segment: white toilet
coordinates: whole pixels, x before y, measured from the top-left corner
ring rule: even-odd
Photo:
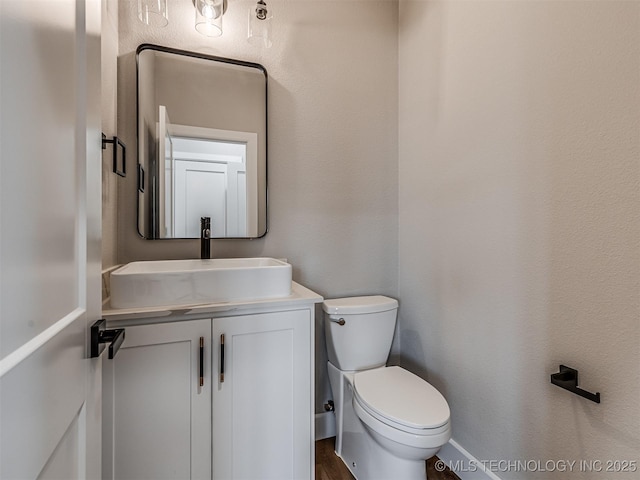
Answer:
[[[398,366],[386,367],[395,328],[398,304],[397,300],[382,296],[368,296],[326,300],[323,304],[325,328],[327,343],[329,376],[334,399],[336,422],[336,453],[358,480],[380,479],[391,480],[426,479],[425,460],[436,454],[451,437],[449,406],[443,396],[431,385],[419,377]]]

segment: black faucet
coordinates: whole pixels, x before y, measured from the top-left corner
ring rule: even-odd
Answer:
[[[201,217],[201,223],[200,227],[201,235],[200,237],[201,241],[201,259],[210,259],[211,257],[210,243],[211,233],[211,221],[210,217]]]

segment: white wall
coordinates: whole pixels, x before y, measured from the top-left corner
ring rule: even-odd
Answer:
[[[130,149],[128,171],[135,172],[135,47],[144,42],[261,63],[269,73],[268,113],[269,131],[269,232],[262,240],[215,240],[211,249],[214,257],[255,256],[287,257],[294,267],[294,279],[326,297],[376,293],[397,295],[397,1],[296,1],[272,0],[267,3],[274,11],[273,48],[259,49],[245,42],[247,9],[256,2],[232,0],[224,19],[224,36],[213,40],[202,36],[193,29],[193,9],[189,0],[169,0],[170,24],[164,30],[149,30],[135,19],[135,1],[120,0],[120,36],[118,129]],[[135,173],[131,173],[120,185],[118,219],[118,262],[164,258],[194,258],[199,256],[199,240],[146,241],[137,236],[135,212]],[[316,323],[317,409],[329,398],[324,340],[319,315]]]
[[[640,460],[640,61],[640,2],[458,1],[443,2],[399,0],[399,286],[401,306],[401,350],[404,365],[428,378],[447,397],[452,410],[453,438],[479,460]],[[549,376],[562,363],[580,369],[580,387],[603,394],[599,406],[550,384]],[[614,473],[510,472],[498,473],[502,478],[619,478]]]

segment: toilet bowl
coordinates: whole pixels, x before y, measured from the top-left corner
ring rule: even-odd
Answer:
[[[443,396],[425,380],[398,366],[385,366],[392,342],[398,307],[396,300],[381,296],[326,300],[323,305],[327,343],[329,376],[334,399],[336,419],[336,453],[358,480],[382,479],[410,480],[426,478],[425,460],[434,455],[451,437],[449,406]]]
[[[406,459],[424,460],[433,456],[440,447],[450,439],[450,411],[445,399],[434,387],[415,375],[399,367],[395,366],[365,371],[354,375],[354,390],[353,407],[356,414],[377,442],[393,450],[396,455]]]

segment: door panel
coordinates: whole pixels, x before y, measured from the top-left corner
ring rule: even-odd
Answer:
[[[76,77],[75,33],[76,13],[75,2],[67,0],[60,2],[53,8],[34,8],[38,3],[10,1],[0,2],[2,65],[11,67],[1,69],[2,135],[2,172],[1,176],[2,226],[2,315],[3,321],[0,339],[0,357],[4,357],[44,331],[78,306],[78,291],[76,278],[79,262],[77,254],[76,209],[77,186],[73,175],[77,161],[75,139]],[[59,177],[61,172],[70,172],[69,180],[50,181]],[[47,301],[30,301],[45,296]]]
[[[33,353],[5,374],[0,380],[1,396],[0,434],[2,441],[0,445],[0,479],[36,478],[70,426],[77,418],[84,405],[85,391],[85,367],[83,359],[85,355],[85,324],[81,317],[57,335],[38,346]]]
[[[183,238],[200,238],[200,217],[211,217],[211,237],[226,237],[226,200],[227,164],[222,164],[193,161],[188,161],[176,159],[174,163],[175,169],[175,208],[177,213],[174,219],[176,236]]]
[[[77,454],[80,452],[80,446],[83,442],[83,425],[86,420],[86,411],[84,408],[71,424],[69,428],[57,446],[54,452],[42,471],[38,476],[38,480],[52,480],[82,478],[84,474],[83,457]]]
[[[89,0],[59,0],[53,9],[48,1],[2,0],[0,4],[0,85],[0,232],[0,456],[0,478],[17,479],[52,478],[85,478],[99,470],[98,446],[87,438],[99,438],[99,404],[92,403],[97,397],[93,375],[99,375],[100,361],[87,359],[87,324],[97,319],[100,312],[100,125],[99,105],[100,66],[100,2]]]

